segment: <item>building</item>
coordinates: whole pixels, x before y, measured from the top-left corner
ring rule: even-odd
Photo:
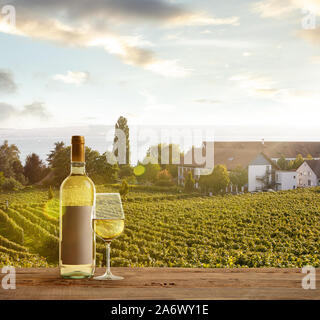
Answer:
[[[276,170],[275,173],[275,189],[278,191],[283,190],[287,190],[296,189],[297,187],[297,172],[294,170]]]
[[[255,159],[251,161],[248,167],[248,191],[250,192],[257,191],[261,191],[265,189],[270,189],[275,187],[275,171],[280,169],[275,163],[268,157],[263,153],[261,152]]]
[[[316,186],[320,185],[320,160],[305,160],[297,170],[297,177],[298,187],[309,187]]]
[[[206,151],[206,146],[211,142],[214,146],[214,152],[210,153],[214,161],[214,165],[220,164],[226,166],[227,170],[231,171],[239,167],[248,168],[248,190],[253,191],[265,189],[269,187],[276,190],[284,190],[293,189],[299,187],[298,178],[293,171],[284,171],[279,169],[276,163],[279,158],[284,155],[285,159],[289,161],[295,159],[298,154],[302,154],[305,158],[309,153],[316,159],[320,159],[320,142],[305,142],[257,141],[217,141],[213,142],[205,141],[201,148],[194,148],[186,153],[185,159],[192,156],[192,151],[197,154],[204,154]],[[212,168],[212,165],[198,165],[196,161],[192,158],[191,162],[184,161],[184,157],[182,157],[178,166],[178,184],[183,185],[187,172],[191,171],[197,182],[205,169]],[[257,162],[262,164],[253,164],[252,159],[257,159],[257,154],[260,155]],[[271,172],[267,175],[271,181],[266,181],[267,167]],[[275,175],[277,170],[278,176]],[[261,180],[263,178],[266,180]]]
[[[289,190],[297,188],[297,175],[296,171],[292,170],[280,170],[280,169],[275,162],[263,153],[261,153],[252,161],[251,161],[248,167],[248,192],[260,191],[268,189],[273,189],[278,191],[283,190]]]
[[[214,153],[212,153],[212,158],[214,155],[214,165],[220,164],[226,166],[228,171],[232,171],[239,166],[243,168],[247,168],[249,164],[260,152],[264,153],[267,157],[273,161],[277,161],[283,154],[288,161],[295,159],[299,153],[306,157],[310,153],[314,159],[320,159],[320,142],[293,142],[287,141],[283,142],[279,141],[256,141],[214,141]],[[207,143],[211,143],[208,141],[203,142],[202,148],[206,148]],[[201,148],[195,148],[195,150],[201,150]]]
[[[214,141],[214,165],[220,164],[225,165],[229,172],[239,166],[246,168],[253,159],[260,153],[264,153],[267,157],[273,161],[277,161],[283,154],[288,161],[293,160],[300,154],[304,157],[307,157],[308,153],[312,155],[313,159],[320,159],[320,142],[307,142],[300,141],[296,142],[288,141],[263,141],[263,143],[260,141]]]

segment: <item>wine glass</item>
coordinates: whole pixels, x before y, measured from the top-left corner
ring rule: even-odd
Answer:
[[[124,228],[124,214],[122,206],[120,194],[118,193],[96,193],[96,199],[95,208],[93,218],[93,223],[92,223],[95,234],[100,238],[106,243],[106,271],[104,275],[93,278],[96,280],[120,280],[124,278],[120,276],[116,276],[111,273],[110,266],[110,247],[111,241],[119,236],[123,232]]]

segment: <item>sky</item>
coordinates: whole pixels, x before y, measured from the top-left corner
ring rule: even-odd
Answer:
[[[297,138],[303,128],[314,129],[315,135],[320,138],[319,120],[320,112],[320,0],[227,0],[223,1],[203,0],[89,0],[0,0],[0,9],[11,4],[15,10],[15,26],[8,23],[4,13],[0,14],[0,128],[26,129],[114,124],[120,115],[125,116],[130,125],[229,126],[241,126],[248,129],[271,125],[277,127],[284,136],[288,127],[297,129]]]

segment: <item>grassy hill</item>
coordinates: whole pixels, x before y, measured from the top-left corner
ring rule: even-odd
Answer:
[[[320,188],[301,189],[282,192],[204,197],[197,195],[188,195],[159,189],[148,191],[136,188],[128,195],[128,199],[123,203],[126,216],[126,226],[123,235],[112,242],[112,265],[117,266],[218,267],[300,267],[307,264],[320,267]],[[30,189],[19,192],[0,195],[0,202],[10,198],[10,208],[0,210],[0,265],[29,266],[55,266],[58,262],[58,198],[47,201],[47,191]],[[103,261],[104,247],[103,243],[97,242],[97,258],[98,266]],[[114,186],[105,187],[99,186],[97,192],[107,192],[116,190]]]

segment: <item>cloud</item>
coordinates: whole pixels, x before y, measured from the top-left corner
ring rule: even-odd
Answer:
[[[18,114],[21,116],[26,117],[24,116],[29,116],[41,119],[47,119],[51,117],[51,116],[46,109],[44,103],[40,102],[33,102],[32,104],[24,106],[22,110]]]
[[[305,40],[311,43],[311,44],[318,45],[320,44],[320,27],[318,27],[318,28],[310,30],[301,30],[296,34]]]
[[[76,72],[68,71],[67,74],[57,74],[52,77],[53,79],[54,80],[63,82],[67,84],[71,84],[80,85],[88,81],[89,77],[89,73],[87,72]]]
[[[320,94],[318,91],[310,90],[305,90],[293,88],[287,88],[283,89],[279,89],[275,95],[274,98],[278,101],[284,103],[291,104],[310,105],[314,104],[317,105],[317,100],[318,102],[320,98]]]
[[[320,64],[320,56],[315,56],[311,58],[311,63],[316,64]]]
[[[44,103],[38,102],[33,102],[32,104],[26,105],[21,109],[6,103],[1,103],[0,101],[0,115],[1,113],[0,122],[1,124],[5,123],[9,120],[16,121],[23,120],[27,117],[29,118],[33,118],[42,120],[46,120],[50,118],[51,116],[47,110],[46,109]]]
[[[194,102],[206,104],[218,104],[223,102],[221,100],[207,99],[197,99],[195,100],[194,101]]]
[[[266,18],[270,17],[277,18],[282,18],[291,14],[298,11],[301,16],[301,28],[296,34],[296,35],[313,44],[319,45],[320,41],[320,27],[316,28],[316,16],[320,16],[320,0],[265,0],[255,3],[252,7],[253,11],[257,12],[262,17]]]
[[[178,16],[170,21],[170,24],[176,25],[191,26],[199,26],[218,25],[231,25],[238,26],[239,24],[239,18],[235,16],[230,17],[226,18],[217,18],[211,17],[203,13],[201,14],[188,14],[180,16]]]
[[[2,103],[0,101],[0,111],[1,115],[0,120],[1,121],[5,120],[9,118],[15,114],[15,110],[13,106],[9,105],[10,104]]]
[[[270,17],[277,17],[285,15],[291,12],[296,9],[291,0],[265,0],[253,4],[252,7],[253,11],[254,11],[260,14],[260,16],[265,18]]]
[[[246,73],[238,74],[228,79],[238,84],[239,88],[243,89],[249,96],[256,96],[271,99],[278,103],[285,104],[289,106],[293,105],[297,106],[308,105],[316,105],[320,98],[320,92],[313,90],[308,90],[297,88],[283,88],[275,87],[276,82],[269,78],[261,75]]]
[[[93,18],[98,19],[107,18],[106,23],[112,19],[124,19],[122,18],[137,20],[167,20],[180,15],[185,15],[188,11],[182,6],[169,1],[161,0],[91,0],[90,2],[86,0],[70,0],[66,1],[62,0],[49,1],[35,0],[12,0],[11,3],[19,9],[28,9],[28,6],[32,10],[36,9],[37,12],[41,15],[48,14],[48,12],[55,12],[62,17],[69,19],[73,18],[77,20]]]
[[[141,67],[146,70],[159,74],[166,77],[179,78],[188,76],[193,71],[180,65],[178,60],[168,60],[158,57],[154,51],[148,48],[143,48],[131,45],[135,43],[138,44],[142,41],[140,37],[135,38],[133,37],[123,37],[112,35],[107,37],[95,39],[87,44],[90,46],[102,46],[105,50],[111,54],[117,55],[121,60],[127,64]],[[150,47],[151,44],[147,43]]]
[[[229,48],[234,48],[238,49],[249,48],[256,46],[256,43],[250,42],[246,40],[240,40],[237,38],[230,38],[226,39],[216,38],[201,38],[199,39],[187,37],[181,37],[177,36],[174,38],[167,38],[167,40],[171,40],[171,41],[170,45],[175,46],[199,47],[204,47],[209,46],[207,47]]]
[[[12,73],[8,71],[0,70],[0,93],[5,93],[5,94],[9,93],[13,93],[16,92],[17,88],[17,86],[13,78],[13,77]]]
[[[289,14],[297,10],[300,10],[302,18],[304,14],[301,10],[304,10],[307,14],[307,11],[316,15],[320,15],[320,0],[265,0],[254,3],[252,6],[253,11],[259,13],[261,17],[267,18],[268,17],[276,17],[280,18]]]
[[[142,90],[141,92],[140,90],[140,95],[144,97],[146,103],[145,104],[144,111],[152,112],[153,111],[160,111],[168,113],[174,111],[176,107],[173,105],[161,103],[158,102],[158,100],[155,95],[146,90]]]
[[[157,22],[161,24],[186,25],[213,25],[238,24],[238,17],[233,17],[220,18],[209,16],[208,14],[191,9],[181,3],[176,3],[169,0],[92,0],[89,2],[86,0],[57,0],[53,1],[33,0],[11,0],[11,3],[16,7],[19,12],[23,11],[32,12],[36,11],[41,16],[46,15],[52,17],[52,13],[55,12],[56,16],[64,20],[73,20],[77,22],[82,22],[90,20],[98,27],[102,28],[106,27],[110,24],[120,24],[124,21],[129,22],[133,21],[135,22],[140,21],[144,23],[147,21]]]
[[[238,74],[233,76],[228,79],[231,81],[233,81],[238,84],[239,87],[244,90],[250,95],[271,96],[272,96],[277,93],[278,89],[274,87],[275,82],[269,78],[267,77],[255,74],[247,73],[241,73],[243,74]]]
[[[206,29],[202,31],[201,30],[200,34],[212,34],[212,31],[208,29]]]
[[[143,40],[141,36],[123,36],[109,32],[103,32],[89,28],[89,27],[81,29],[73,28],[54,20],[36,20],[29,22],[20,18],[16,29],[12,29],[11,33],[18,35],[53,41],[63,45],[87,47],[102,47],[109,53],[118,56],[124,63],[142,68],[159,74],[163,76],[172,77],[185,77],[192,71],[179,65],[178,60],[168,60],[158,57],[156,53],[149,48],[142,48],[141,45],[151,47],[152,43]],[[62,80],[61,76],[58,80]]]
[[[191,69],[183,67],[179,65],[178,60],[163,60],[159,59],[146,66],[146,69],[154,72],[166,77],[179,78],[185,77],[189,75],[192,71]]]
[[[19,13],[15,28],[6,26],[0,23],[0,32],[56,42],[61,45],[68,46],[93,47],[102,47],[110,54],[118,56],[124,63],[135,66],[169,77],[186,77],[191,72],[187,68],[180,66],[177,59],[166,59],[159,57],[151,48],[152,44],[144,39],[139,35],[129,36],[121,34],[114,28],[123,30],[123,26],[132,28],[130,23],[134,22],[135,26],[140,22],[144,24],[149,21],[164,27],[170,27],[204,25],[235,25],[239,23],[237,17],[217,18],[204,13],[191,10],[184,5],[167,0],[93,0],[89,2],[85,0],[60,0],[52,1],[30,0],[12,0],[11,2]]]

